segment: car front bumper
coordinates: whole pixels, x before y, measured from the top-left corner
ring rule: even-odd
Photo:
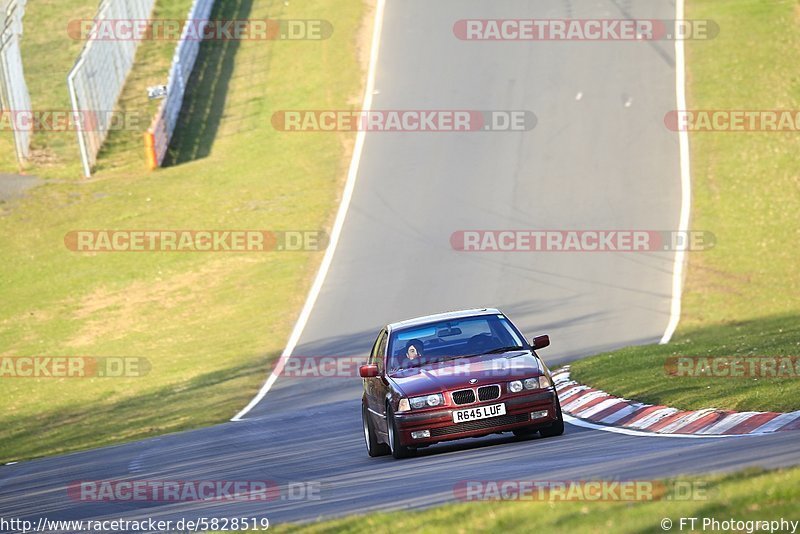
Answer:
[[[511,395],[490,401],[426,411],[415,413],[411,412],[397,413],[394,416],[402,445],[411,447],[418,445],[427,444],[470,437],[475,437],[527,427],[548,427],[558,420],[558,407],[555,391],[552,387],[530,393]],[[504,403],[506,408],[505,415],[459,423],[453,423],[453,412],[463,409],[490,405]],[[413,439],[411,433],[423,430],[430,430],[430,437]],[[548,415],[535,419],[531,419],[531,413],[546,410]]]

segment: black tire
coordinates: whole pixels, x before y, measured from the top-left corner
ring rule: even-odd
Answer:
[[[378,441],[369,418],[366,406],[362,403],[362,422],[367,450],[370,457],[376,457],[388,455],[391,451],[388,445],[378,442]]]
[[[541,437],[546,438],[558,436],[562,435],[564,432],[564,423],[560,403],[556,395],[557,421],[548,427],[539,430]]]
[[[399,432],[397,429],[393,412],[387,404],[386,415],[387,413],[387,425],[389,437],[389,446],[392,456],[396,459],[401,459],[411,457],[416,453],[415,449],[411,449],[396,442],[396,437]]]

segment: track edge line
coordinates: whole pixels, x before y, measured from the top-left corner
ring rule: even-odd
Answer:
[[[691,171],[688,132],[684,128],[678,131],[679,141],[680,167],[681,181],[681,207],[679,219],[679,230],[683,235],[688,231],[691,205]],[[680,321],[684,271],[686,260],[685,250],[679,248],[676,252],[673,268],[672,295],[670,310],[670,318],[659,344],[665,344],[670,341]],[[675,47],[676,69],[676,102],[678,110],[686,110],[686,80],[685,49],[683,40],[678,38],[676,33]],[[676,25],[684,18],[684,0],[676,0]]]
[[[276,381],[295,348],[306,325],[331,265],[333,256],[340,237],[353,193],[366,135],[365,130],[360,130],[357,134],[354,148],[342,197],[331,232],[329,244],[306,300],[285,347],[275,367],[268,378],[254,398],[229,421],[239,421],[264,398]],[[375,82],[375,74],[378,58],[385,5],[385,0],[377,0],[376,4],[369,64],[365,89],[362,104],[362,111],[369,111],[371,108]]]

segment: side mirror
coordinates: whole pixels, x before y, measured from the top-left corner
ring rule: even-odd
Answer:
[[[377,377],[379,373],[378,374],[378,369],[377,365],[373,364],[366,364],[359,367],[359,373],[360,377],[364,378],[368,378]]]
[[[541,335],[533,338],[531,344],[534,350],[544,348],[550,345],[549,335]]]

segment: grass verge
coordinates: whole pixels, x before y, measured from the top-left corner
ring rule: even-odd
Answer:
[[[800,496],[800,468],[773,471],[749,471],[703,479],[682,479],[683,484],[674,484],[674,488],[691,487],[697,489],[690,499],[682,500],[687,493],[678,491],[658,500],[627,502],[565,501],[501,501],[473,502],[444,506],[422,511],[402,511],[349,517],[337,520],[303,525],[271,525],[269,529],[278,532],[336,533],[411,532],[429,533],[444,532],[519,532],[544,531],[586,533],[621,533],[664,532],[660,522],[667,517],[672,523],[671,531],[679,532],[680,518],[712,518],[723,521],[732,519],[742,521],[775,520],[798,520],[796,503]],[[702,519],[698,519],[696,531],[700,529]],[[687,523],[682,530],[689,530]]]
[[[31,356],[146,357],[152,367],[145,377],[111,378],[0,378],[0,463],[116,443],[225,421],[250,400],[264,380],[271,361],[283,347],[321,257],[321,252],[223,253],[73,253],[64,246],[65,233],[81,229],[196,229],[315,230],[329,227],[345,173],[354,136],[349,133],[284,134],[273,129],[269,120],[275,109],[340,109],[358,101],[363,67],[359,60],[365,12],[362,2],[233,0],[219,3],[217,17],[323,19],[332,22],[334,35],[325,41],[242,41],[234,54],[221,53],[216,43],[204,43],[183,120],[191,124],[199,104],[211,98],[220,106],[212,131],[190,127],[180,131],[173,148],[180,153],[180,163],[149,174],[143,168],[141,138],[126,137],[130,131],[111,137],[95,176],[89,181],[52,180],[7,207],[0,218],[2,302],[0,309],[0,357]],[[138,88],[151,83],[143,72],[133,75],[125,98],[140,99]],[[140,62],[163,52],[142,48]],[[50,172],[70,174],[68,164]]]
[[[699,358],[797,355],[800,351],[800,315],[788,315],[683,329],[670,344],[626,348],[572,363],[572,379],[623,397],[651,404],[671,406],[688,410],[708,408],[728,409],[738,411],[772,411],[787,412],[800,409],[800,380],[797,376],[777,378],[739,377],[675,376],[674,362],[668,370],[666,365],[669,358],[690,356]]]
[[[714,233],[718,241],[714,249],[690,254],[680,327],[669,345],[634,347],[575,362],[571,371],[574,379],[623,397],[687,409],[711,407],[738,410],[791,411],[800,409],[800,375],[789,379],[717,378],[712,379],[668,377],[663,368],[668,356],[800,356],[800,249],[794,245],[800,235],[797,214],[800,210],[800,139],[799,133],[747,133],[690,133],[693,189],[692,227]],[[688,0],[687,19],[714,19],[720,26],[719,36],[711,41],[687,41],[688,105],[690,109],[720,110],[799,109],[800,101],[800,3],[796,0],[769,2],[738,0],[722,3],[711,0]]]

